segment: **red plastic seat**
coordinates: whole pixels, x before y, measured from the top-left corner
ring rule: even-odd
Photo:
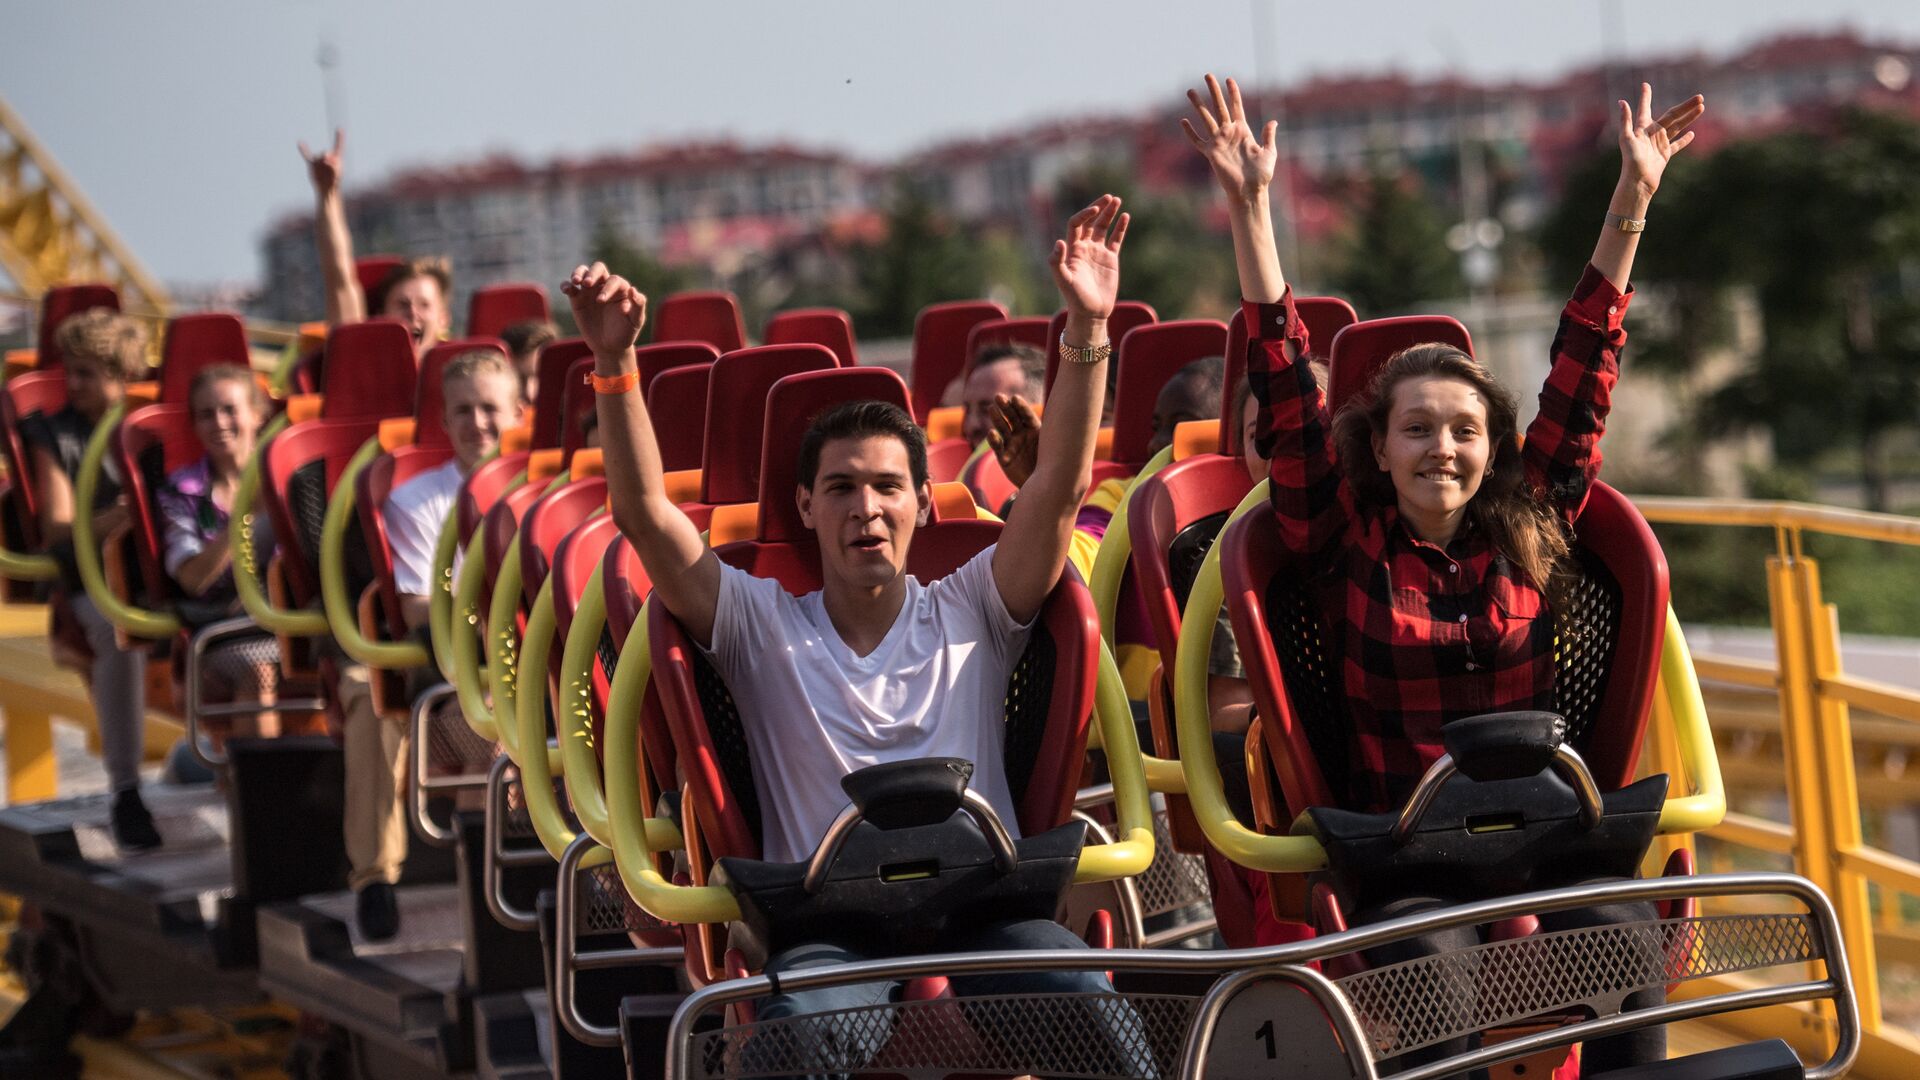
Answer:
[[[382,318],[333,328],[328,335],[320,385],[324,396],[320,415],[327,419],[404,416],[414,407],[419,362],[410,332],[397,320]]]
[[[238,316],[228,313],[203,313],[175,317],[167,322],[159,374],[159,401],[187,404],[192,380],[204,368],[217,364],[232,364],[251,367],[251,354],[244,325]]]
[[[1223,356],[1227,347],[1227,326],[1213,320],[1185,320],[1140,326],[1120,338],[1116,353],[1117,376],[1114,411],[1114,432],[1110,460],[1132,472],[1147,463],[1147,447],[1153,436],[1152,415],[1159,393],[1182,367],[1198,359]]]
[[[164,568],[164,534],[154,501],[161,484],[174,471],[198,461],[206,453],[194,429],[190,406],[182,402],[166,402],[137,408],[123,418],[109,445],[121,475],[122,492],[128,508],[132,546],[140,568],[143,597],[126,597],[147,610],[166,611],[183,596]]]
[[[1108,337],[1117,347],[1130,331],[1140,326],[1150,325],[1158,322],[1157,312],[1147,303],[1136,301],[1119,301],[1108,319]],[[1049,323],[1046,342],[1042,346],[1046,354],[1045,390],[1050,393],[1061,361],[1056,346],[1064,332],[1068,313],[1063,309],[1054,314]]]
[[[686,365],[662,372],[649,383],[646,395],[650,415],[655,418],[655,434],[665,471],[673,472],[701,467],[705,444],[705,423],[712,363]],[[672,422],[662,422],[660,418],[672,418]]]
[[[841,367],[857,366],[854,329],[850,315],[843,310],[835,308],[811,308],[785,311],[774,314],[765,327],[764,344],[772,345],[813,343],[828,347],[836,356]]]
[[[548,578],[556,550],[568,534],[607,505],[608,489],[605,477],[597,476],[570,481],[540,495],[527,509],[520,522],[519,551],[523,597],[530,607]],[[557,664],[559,651],[555,648],[553,659]]]
[[[974,448],[963,439],[957,437],[932,443],[928,447],[928,466],[930,478],[936,483],[951,482],[961,479],[961,472],[974,453]]]
[[[509,326],[526,321],[546,322],[551,319],[548,297],[541,285],[529,283],[509,283],[477,288],[470,297],[466,327],[469,337],[497,337]]]
[[[745,328],[737,299],[731,293],[719,291],[675,293],[660,301],[653,315],[653,341],[657,343],[695,341],[711,344],[723,353],[743,348],[746,343]]]
[[[962,378],[971,371],[974,360],[984,348],[996,345],[1024,345],[1044,351],[1047,347],[1048,319],[1036,316],[989,320],[974,324],[967,333]]]
[[[762,435],[768,413],[768,397],[771,387],[784,377],[800,373],[837,368],[836,358],[824,346],[805,344],[752,348],[724,354],[711,365],[707,402],[699,504],[705,507],[755,502],[760,492]]]
[[[57,369],[39,370],[16,376],[0,386],[0,432],[4,432],[4,453],[8,479],[6,509],[7,546],[14,551],[37,552],[44,547],[38,514],[40,509],[33,465],[22,436],[22,423],[35,414],[50,417],[66,407],[66,387],[64,371]]]
[[[469,338],[439,343],[429,350],[421,362],[413,409],[414,424],[411,445],[424,448],[451,448],[450,437],[446,429],[443,381],[446,366],[459,356],[474,351],[489,351],[507,357],[504,344],[492,338]]]
[[[1471,337],[1464,325],[1447,316],[1406,316],[1357,322],[1345,327],[1334,336],[1328,350],[1330,375],[1329,406],[1333,411],[1364,389],[1378,367],[1394,354],[1413,345],[1435,342],[1453,345],[1471,356],[1473,352]]]
[[[122,310],[117,292],[107,284],[87,283],[58,286],[47,289],[41,300],[39,325],[36,339],[38,356],[36,364],[38,371],[52,371],[62,367],[63,359],[55,339],[60,325],[71,315],[95,308],[105,308],[115,311]]]
[[[536,450],[560,447],[562,440],[564,409],[555,409],[552,403],[562,401],[570,372],[581,358],[591,360],[592,353],[583,338],[569,338],[552,342],[542,348],[535,366],[535,405],[531,419],[531,448]]]
[[[940,406],[947,387],[964,372],[970,360],[969,340],[973,327],[979,323],[1006,319],[1006,309],[999,304],[981,299],[933,304],[923,308],[916,317],[912,345],[910,366],[913,413],[916,423],[925,425],[929,411]]]
[[[1010,696],[1020,710],[1008,718],[1007,750],[1021,830],[1030,834],[1055,826],[1069,817],[1080,774],[1094,683],[1098,629],[1090,597],[1073,575],[1065,575],[1036,622],[1034,641],[1013,677],[1018,682],[1038,675],[1039,658],[1051,652],[1049,693]],[[693,813],[708,861],[730,855],[759,856],[759,811],[741,721],[714,672],[664,607],[654,606],[648,616],[653,669]],[[779,380],[767,395],[765,440],[761,453],[758,538],[715,548],[720,559],[757,576],[774,578],[795,595],[820,587],[820,557],[811,531],[802,524],[793,496],[797,481],[796,448],[812,417],[831,404],[856,399],[891,400],[906,409],[909,400],[905,384],[884,368],[808,372]],[[948,574],[998,538],[1001,526],[976,519],[945,521],[935,513],[934,520],[914,533],[907,569],[925,581]],[[712,951],[689,949],[690,964],[712,956]]]
[[[355,276],[369,307],[368,315],[376,316],[382,313],[370,311],[372,299],[389,274],[406,262],[406,258],[396,255],[379,254],[358,257],[355,261]]]

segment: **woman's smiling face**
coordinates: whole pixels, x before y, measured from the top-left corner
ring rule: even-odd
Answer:
[[[1487,403],[1474,385],[1457,378],[1434,375],[1407,379],[1395,385],[1385,431],[1374,436],[1374,453],[1379,467],[1390,475],[1403,516],[1422,539],[1451,538],[1463,510],[1480,488],[1491,453]]]

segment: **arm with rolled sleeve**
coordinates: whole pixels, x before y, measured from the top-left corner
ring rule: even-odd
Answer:
[[[1627,337],[1622,325],[1632,294],[1619,292],[1598,269],[1589,265],[1564,309],[1552,346],[1550,371],[1540,395],[1538,414],[1528,428],[1522,454],[1528,484],[1569,522],[1577,520],[1601,465],[1600,441],[1611,405],[1611,394],[1619,374],[1619,356]]]

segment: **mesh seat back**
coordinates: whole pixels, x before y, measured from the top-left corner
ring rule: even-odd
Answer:
[[[297,605],[308,606],[319,603],[318,555],[325,512],[334,486],[348,461],[378,429],[379,418],[318,419],[293,425],[274,436],[262,449],[264,474],[259,500],[272,521],[289,589]],[[373,578],[364,535],[360,529],[347,529],[345,548],[350,595],[358,595]]]

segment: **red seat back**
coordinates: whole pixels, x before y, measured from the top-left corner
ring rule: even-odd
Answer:
[[[463,482],[457,504],[456,524],[463,549],[487,512],[506,491],[517,486],[516,477],[526,469],[529,453],[523,451],[501,455],[477,465]]]
[[[165,403],[190,404],[189,395],[192,381],[199,371],[216,364],[234,364],[244,367],[251,367],[251,354],[243,324],[238,316],[228,313],[203,313],[175,317],[167,322],[159,375],[160,387],[158,401]]]
[[[560,540],[550,560],[554,591],[557,638],[564,640],[570,630],[571,624],[592,573],[603,565],[611,545],[622,538],[612,514],[600,514],[580,522]],[[607,585],[607,575],[603,572],[603,591],[612,597]],[[622,582],[622,588],[630,587],[631,582]],[[612,632],[610,615],[608,633]]]
[[[321,414],[326,419],[381,418],[409,415],[414,406],[418,376],[418,360],[409,331],[397,320],[381,318],[333,328],[328,335],[320,389],[324,395]]]
[[[0,431],[4,432],[5,463],[10,483],[8,487],[8,506],[13,518],[8,527],[19,529],[19,535],[9,538],[20,542],[24,550],[38,551],[42,546],[38,513],[40,508],[34,469],[21,432],[21,423],[34,414],[50,417],[66,407],[66,385],[64,372],[57,369],[39,370],[16,376],[0,386]]]
[[[963,437],[954,437],[930,443],[928,447],[928,465],[930,478],[937,483],[951,482],[960,479],[962,469],[972,456],[974,449]]]
[[[790,375],[775,382],[766,396],[765,431],[759,474],[759,539],[770,542],[811,540],[814,534],[801,520],[794,494],[799,483],[797,449],[814,418],[830,407],[847,401],[874,400],[894,404],[905,410],[909,408],[908,389],[900,376],[887,368],[872,367],[857,369],[835,369]]]
[[[407,261],[399,255],[363,255],[355,260],[355,276],[369,309],[368,316],[378,316],[383,313],[371,309],[372,299],[390,273]]]
[[[708,393],[713,363],[700,363],[672,369],[656,375],[647,388],[646,397],[664,467],[669,472],[701,467],[704,452]]]
[[[452,446],[443,437],[439,442],[404,446],[376,457],[356,478],[355,509],[367,551],[372,581],[376,589],[389,633],[398,639],[407,628],[395,576],[395,565],[386,516],[386,503],[395,490],[422,474],[443,466],[455,456]]]
[[[142,603],[156,610],[162,609],[178,594],[164,568],[164,534],[155,499],[161,486],[172,472],[198,461],[206,453],[194,429],[190,407],[183,403],[162,403],[138,408],[124,416],[114,436],[111,449],[122,477],[122,491],[128,507],[133,546],[141,568],[145,597]]]
[[[561,398],[561,410],[564,420],[561,436],[562,460],[571,461],[573,453],[586,446],[588,419],[596,415],[596,396],[589,381],[594,362],[590,356],[576,361],[569,373]]]
[[[1224,356],[1227,345],[1227,326],[1212,320],[1181,320],[1137,327],[1119,340],[1115,362],[1118,366],[1111,461],[1137,468],[1147,462],[1147,447],[1153,436],[1152,417],[1158,394],[1180,369],[1196,359]]]
[[[521,521],[519,557],[521,564],[523,597],[530,608],[546,580],[553,564],[554,554],[563,539],[592,515],[607,506],[607,481],[601,476],[567,482],[543,494],[528,508]]]
[[[663,372],[692,365],[711,364],[721,353],[713,346],[704,342],[668,342],[637,347],[635,351],[642,393],[650,392],[653,380]]]
[[[498,337],[508,326],[527,321],[549,322],[551,316],[547,294],[540,285],[529,283],[509,283],[477,288],[470,297],[466,327],[468,337]]]
[[[482,338],[468,338],[441,343],[431,348],[421,362],[412,414],[415,421],[413,445],[421,447],[451,447],[450,438],[445,422],[444,376],[446,367],[456,358],[471,351],[493,352],[508,360],[505,345],[496,339]]]
[[[851,317],[846,311],[835,308],[811,308],[785,311],[774,314],[765,326],[764,343],[770,345],[813,343],[825,346],[835,354],[841,367],[857,366],[854,330]]]
[[[928,411],[939,406],[948,385],[961,375],[969,362],[968,340],[972,329],[977,323],[1005,319],[1007,312],[1001,305],[983,299],[933,304],[923,308],[915,318],[910,367],[913,414],[916,422],[925,425]]]
[[[481,527],[483,540],[482,552],[485,563],[480,610],[484,612],[490,610],[494,585],[512,542],[517,536],[526,512],[544,493],[544,484],[526,483],[513,488],[500,497],[483,517]]]
[[[1466,328],[1455,319],[1444,316],[1405,316],[1357,322],[1342,329],[1333,337],[1329,350],[1330,386],[1328,396],[1329,413],[1336,412],[1342,405],[1366,388],[1374,373],[1393,355],[1413,345],[1436,342],[1455,346],[1471,357],[1473,351],[1471,338]]]
[[[608,626],[617,650],[625,650],[631,633],[641,617],[644,604],[651,589],[651,582],[635,551],[624,537],[617,537],[607,546],[603,559],[603,587],[606,597]],[[676,751],[660,700],[657,686],[650,681],[646,701],[640,720],[642,754],[656,790],[670,790],[678,786]]]
[[[712,364],[708,390],[703,452],[701,502],[712,505],[754,502],[759,495],[762,439],[768,392],[775,383],[788,375],[835,368],[838,361],[824,346],[805,344],[746,349],[724,354]]]
[[[38,356],[36,366],[41,371],[57,370],[64,360],[55,340],[60,325],[70,316],[93,308],[105,308],[115,311],[122,310],[118,294],[110,285],[89,283],[58,286],[47,289],[41,298],[39,326],[36,339]]]
[[[381,416],[323,418],[291,425],[269,440],[262,451],[263,477],[259,500],[271,519],[287,583],[296,606],[308,606],[319,602],[318,556],[320,535],[331,493],[347,463],[368,439],[377,433]],[[370,577],[362,530],[348,529],[349,579]]]
[[[1117,347],[1130,331],[1140,326],[1151,325],[1158,321],[1157,312],[1147,303],[1136,301],[1119,301],[1108,319],[1108,338]],[[1057,349],[1067,322],[1067,312],[1063,309],[1054,314],[1049,323],[1047,338],[1043,348],[1046,354],[1045,390],[1050,393],[1061,361]]]
[[[1144,601],[1154,639],[1165,672],[1172,672],[1184,605],[1200,565],[1232,510],[1254,485],[1241,459],[1217,454],[1200,454],[1172,463],[1136,484],[1128,506],[1128,524],[1132,544],[1130,560],[1133,580]],[[1158,752],[1171,754],[1165,746]]]
[[[583,338],[569,338],[550,343],[541,350],[536,366],[535,408],[532,417],[531,447],[536,450],[557,448],[562,445],[565,423],[563,402],[570,374],[581,359],[591,360],[593,354]]]
[[[737,299],[727,291],[697,291],[672,294],[659,303],[653,315],[654,328],[652,341],[657,342],[707,342],[723,353],[743,348],[746,343],[744,324]]]
[[[1235,311],[1230,321],[1221,413],[1223,422],[1221,453],[1238,456],[1242,451],[1242,434],[1240,417],[1229,415],[1235,390],[1244,378],[1246,370],[1248,337],[1243,308]],[[1338,331],[1358,320],[1351,304],[1336,297],[1295,297],[1295,312],[1308,329],[1310,350],[1313,354],[1325,358]]]
[[[984,348],[997,345],[1024,345],[1046,351],[1049,319],[1035,316],[988,320],[974,324],[968,331],[964,354],[964,363],[961,375],[963,379],[970,373],[975,359]]]

